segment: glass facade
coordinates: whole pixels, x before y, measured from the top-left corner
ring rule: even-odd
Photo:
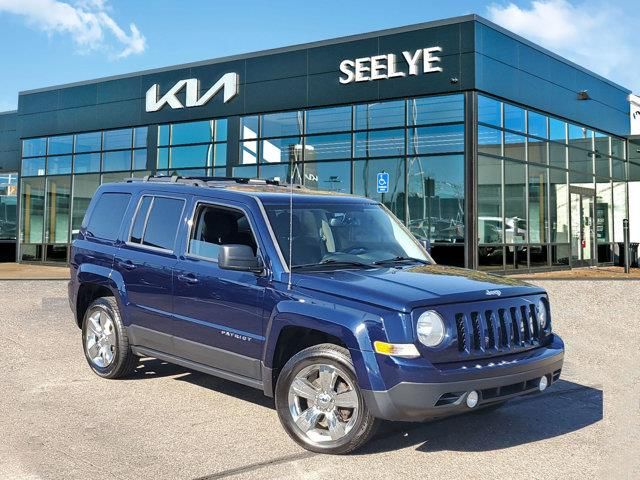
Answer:
[[[231,175],[299,182],[310,188],[361,195],[379,200],[405,222],[417,237],[431,242],[433,256],[444,263],[464,266],[464,225],[465,197],[464,158],[465,148],[464,95],[451,95],[408,99],[288,112],[281,112],[241,117],[238,163],[229,167]],[[389,189],[384,193],[378,193],[377,173],[389,173]]]
[[[640,243],[640,208],[637,207],[640,206],[640,139],[628,142],[628,157],[629,161],[628,166],[628,214],[630,229],[630,241],[636,243]],[[617,193],[622,194],[622,187],[618,187]],[[622,232],[616,231],[616,236]],[[622,214],[619,210],[618,215]]]
[[[633,165],[625,160],[624,140],[576,124],[478,94],[477,131],[477,195],[478,267],[484,270],[508,271],[517,269],[604,264],[616,261],[622,239],[622,219],[626,218],[627,204],[626,186],[627,168],[631,171]]]
[[[18,173],[2,173],[0,176],[0,242],[5,241],[15,241],[17,237],[17,189]]]
[[[299,182],[309,188],[365,196],[382,202],[407,225],[416,238],[430,242],[434,258],[440,263],[501,272],[506,271],[614,263],[619,262],[623,219],[631,215],[632,241],[640,241],[640,212],[630,211],[628,205],[640,204],[640,141],[627,143],[621,138],[477,93],[476,124],[464,124],[473,112],[462,94],[443,95],[167,124],[23,140],[20,190],[15,174],[0,176],[0,240],[19,237],[19,259],[26,261],[66,262],[69,244],[77,233],[91,198],[100,184],[148,174],[256,178]],[[474,212],[475,238],[467,238],[466,211]],[[378,173],[388,173],[390,185],[383,191],[378,188]],[[19,225],[16,229],[16,194],[20,194]],[[477,156],[471,142],[473,132],[477,140]],[[475,170],[475,178],[466,178],[466,172]],[[474,198],[466,198],[466,191],[476,191]]]
[[[174,174],[196,176],[226,176],[227,154],[227,119],[222,119],[159,125],[158,130],[157,173],[170,175]]]
[[[79,228],[91,198],[100,184],[112,181],[119,181],[131,176],[138,170],[141,177],[147,169],[147,127],[138,127],[22,140],[22,166],[20,186],[20,260],[28,261],[67,262],[68,246]]]

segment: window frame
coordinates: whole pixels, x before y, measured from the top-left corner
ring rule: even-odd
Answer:
[[[130,207],[134,195],[130,191],[110,190],[105,190],[100,195],[85,213],[81,228],[86,239],[91,241],[96,240],[102,242],[108,242],[111,244],[116,244],[120,238],[120,234],[124,221],[124,217],[120,222],[118,229],[113,239],[106,238],[95,235],[91,232],[91,235],[87,235],[91,220],[95,214],[96,207],[104,195],[110,195],[115,194],[128,196],[128,202],[124,210],[123,215],[126,215],[126,213]],[[42,245],[47,245],[43,240]],[[74,209],[72,204],[70,210]],[[73,189],[70,195],[73,196]],[[43,228],[43,236],[44,234],[44,226]],[[72,183],[72,189],[73,187],[73,181]]]
[[[125,243],[124,244],[130,247],[139,248],[156,252],[176,255],[178,235],[181,226],[179,222],[178,229],[174,238],[174,249],[167,249],[150,245],[146,245],[143,243],[147,228],[150,215],[154,206],[155,200],[157,198],[164,198],[174,200],[178,200],[182,202],[182,209],[180,215],[181,221],[184,217],[184,214],[187,201],[187,198],[162,194],[148,193],[144,193],[138,197],[135,211],[130,220]],[[143,226],[141,238],[141,243],[131,242],[131,236],[135,222],[143,201],[145,197],[153,197],[147,213]]]
[[[186,240],[183,245],[183,250],[181,253],[186,259],[203,261],[218,265],[218,258],[214,259],[207,257],[191,253],[189,251],[191,240],[197,226],[198,215],[200,208],[219,208],[234,211],[239,211],[246,217],[249,224],[250,231],[256,245],[256,257],[261,258],[265,264],[262,252],[265,250],[261,247],[260,237],[256,233],[258,230],[249,210],[245,206],[233,204],[219,200],[196,200],[193,205],[191,213],[189,216],[189,227],[186,233]],[[265,265],[263,276],[266,274],[268,268]]]

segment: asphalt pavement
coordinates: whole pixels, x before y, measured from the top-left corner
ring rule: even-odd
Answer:
[[[551,478],[640,478],[640,281],[536,281],[550,292],[555,330],[565,338],[567,352],[561,381],[542,394],[514,400],[493,413],[474,413],[423,424],[386,423],[366,448],[348,456],[326,456],[307,452],[291,441],[279,424],[272,401],[256,390],[152,359],[144,359],[130,380],[103,380],[91,373],[83,357],[79,333],[68,307],[65,281],[0,281],[0,479],[84,479],[88,478],[139,479],[253,478],[356,479],[444,478],[448,479]]]

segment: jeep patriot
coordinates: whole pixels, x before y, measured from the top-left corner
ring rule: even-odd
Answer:
[[[132,374],[139,357],[152,357],[263,390],[266,396],[274,397],[277,413],[286,432],[305,449],[325,453],[347,453],[361,446],[372,436],[380,420],[421,421],[463,412],[497,408],[510,398],[542,391],[559,379],[564,357],[564,342],[552,331],[550,305],[544,289],[511,279],[470,270],[436,265],[425,248],[382,204],[369,199],[280,185],[271,181],[173,177],[154,177],[102,185],[95,194],[72,248],[69,299],[89,366],[98,376],[114,379]]]

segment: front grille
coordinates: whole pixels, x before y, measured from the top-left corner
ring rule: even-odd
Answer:
[[[541,340],[541,335],[535,312],[535,306],[531,303],[521,305],[486,309],[467,312],[460,312],[455,314],[455,319],[459,351],[474,354],[483,354],[495,352],[507,353],[512,350],[519,350],[539,345]]]

